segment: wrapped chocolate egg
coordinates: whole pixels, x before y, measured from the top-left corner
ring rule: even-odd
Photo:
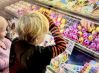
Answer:
[[[93,30],[92,33],[92,35],[97,34],[96,30]]]
[[[82,38],[81,36],[78,41],[78,42],[82,44],[84,40],[83,36]]]
[[[78,31],[76,28],[73,32],[76,36],[78,32]]]
[[[96,29],[95,24],[92,24],[91,27],[94,31]]]
[[[69,30],[72,31],[74,30],[72,25],[71,27],[70,25]]]
[[[89,41],[92,41],[93,40],[93,36],[91,35],[89,35],[88,38]]]
[[[97,43],[99,43],[99,38],[97,36],[97,39],[96,37],[94,41]]]
[[[66,19],[62,18],[61,23],[64,24],[66,23]]]
[[[97,46],[95,42],[92,42],[89,46],[90,49],[95,50],[96,50],[96,46]]]
[[[68,37],[71,39],[72,39],[73,33],[69,33]]]
[[[86,29],[84,28],[82,28],[82,32],[86,32]]]
[[[87,23],[88,25],[87,20],[83,19],[80,21],[82,28],[83,26],[86,30],[87,28]]]
[[[62,28],[63,29],[65,25],[66,24],[60,24],[60,28]]]
[[[99,27],[96,27],[96,32],[99,32]]]
[[[80,31],[78,31],[78,36],[82,36],[83,33]]]
[[[63,32],[64,36],[67,36],[68,38],[69,33],[69,29],[68,28]]]
[[[99,53],[99,44],[97,44],[96,48]]]
[[[85,39],[83,43],[85,46],[89,46],[90,41],[87,39]]]
[[[73,26],[74,29],[76,29],[78,25],[77,23],[74,23]]]
[[[90,28],[89,27],[88,32],[92,32],[92,30],[94,29]]]
[[[86,32],[83,33],[83,38],[88,38],[88,33]]]
[[[80,25],[77,27],[79,31],[80,29],[81,31],[82,27]]]
[[[72,38],[74,41],[78,40],[78,39],[77,35],[75,35],[73,34]]]
[[[94,29],[94,31],[92,31],[93,38],[96,38],[97,37],[97,33]]]

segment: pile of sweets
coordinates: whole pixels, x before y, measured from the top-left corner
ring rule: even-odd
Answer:
[[[99,26],[94,23],[93,23],[90,21],[83,19],[79,22],[75,22],[66,29],[63,34],[64,34],[65,37],[77,42],[81,44],[94,51],[99,52]]]

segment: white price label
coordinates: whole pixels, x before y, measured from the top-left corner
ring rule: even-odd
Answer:
[[[70,40],[69,41],[67,45],[66,51],[70,54],[71,54],[75,45],[75,42]]]

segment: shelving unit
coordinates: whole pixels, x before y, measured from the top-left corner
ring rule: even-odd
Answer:
[[[45,3],[34,0],[32,1],[30,0],[26,1],[32,4],[33,4],[46,8],[50,9],[54,11],[58,12],[67,16],[67,15],[77,20],[81,20],[79,19],[84,18],[91,21],[97,23],[95,24],[99,25],[99,19],[97,19],[90,17],[79,14],[71,11],[61,9],[61,8],[56,7],[46,4]],[[99,60],[99,53],[93,51],[78,43],[74,41],[75,42],[75,46],[79,48],[79,50],[81,50],[88,53],[98,60]],[[19,17],[17,16],[12,13],[8,11],[7,12],[13,16],[15,16],[17,18]],[[65,38],[68,40],[73,41],[68,38]]]
[[[44,7],[47,8],[57,11],[64,14],[72,16],[76,18],[81,19],[83,18],[91,21],[97,24],[98,26],[99,24],[99,18],[97,18],[86,15],[80,13],[76,13],[76,12],[65,9],[65,10],[58,7],[47,4],[36,0],[32,0],[34,1],[32,2],[36,4]]]
[[[98,25],[96,26],[99,26],[99,18],[95,18],[90,16],[88,16],[78,13],[68,10],[66,10],[59,8],[55,6],[50,5],[42,2],[40,2],[36,0],[27,0],[27,2],[28,2],[35,5],[46,8],[52,10],[61,14],[63,14],[67,16],[71,17],[71,18],[76,20],[79,21],[82,19],[85,19],[93,22]],[[89,49],[89,48],[86,47],[77,42],[72,40],[68,38],[63,37],[65,38],[65,39],[69,41],[73,41],[75,43],[75,47],[77,47],[77,50],[83,52],[85,54],[86,54],[94,59],[98,62],[99,62],[99,53]],[[53,70],[54,69],[49,66],[46,68],[52,72],[50,73],[55,73],[55,71]],[[8,11],[6,12],[8,13],[14,17],[18,18],[18,16]],[[65,25],[68,26],[70,25]]]
[[[75,42],[75,46],[80,49],[77,50],[80,50],[89,54],[90,56],[91,54],[91,57],[95,58],[98,62],[99,60],[99,53],[93,52],[95,51],[90,50],[84,46],[74,41],[72,42]],[[70,41],[72,41],[72,40],[68,38],[64,38]]]
[[[91,21],[97,24],[98,26],[99,24],[99,19],[88,16],[83,15],[78,13],[67,10],[64,10],[60,8],[46,4],[45,3],[34,0],[33,1],[32,3],[40,6],[43,7],[53,10],[66,15],[70,16],[79,20],[83,18]],[[74,41],[76,44],[74,45],[80,49],[78,50],[81,50],[88,53],[92,56],[94,56],[92,57],[98,60],[99,60],[99,53],[95,52],[80,44]],[[65,38],[68,40],[73,41],[68,38]]]

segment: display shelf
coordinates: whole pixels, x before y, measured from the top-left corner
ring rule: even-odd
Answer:
[[[86,63],[91,63],[90,65],[93,64],[95,65],[97,63],[98,66],[99,61],[96,60],[91,56],[89,54],[81,51],[83,51],[77,50],[78,48],[77,47],[74,47],[73,51],[73,50],[71,55],[69,55],[68,60],[66,62],[59,65],[59,68],[56,69],[56,70],[54,70],[53,66],[50,65],[49,66],[47,66],[47,69],[49,72],[48,73],[80,73],[84,67]],[[89,73],[89,72],[85,72],[85,73]],[[91,63],[91,62],[94,62],[94,63]],[[61,72],[61,70],[63,71]],[[94,73],[93,71],[92,73]],[[91,67],[91,66],[90,66]],[[87,70],[88,70],[88,69]],[[91,72],[91,71],[90,72]]]
[[[99,19],[97,18],[96,18],[89,16],[78,13],[68,10],[66,10],[53,6],[50,5],[42,2],[36,1],[34,0],[33,2],[38,5],[42,6],[49,9],[59,12],[63,14],[65,14],[74,18],[78,19],[82,19],[83,18],[93,22],[98,25],[99,25]],[[91,50],[88,48],[76,42],[75,46],[79,48],[79,50],[81,50],[88,53],[92,56],[94,56],[92,57],[98,60],[99,60],[99,53],[96,52]],[[70,40],[69,38],[68,40]],[[72,40],[71,39],[71,41],[72,41]]]
[[[76,12],[66,9],[62,9],[58,7],[47,4],[40,1],[34,0],[33,0],[33,4],[34,3],[41,6],[54,10],[62,13],[68,15],[81,19],[83,18],[88,20],[92,21],[98,25],[99,25],[99,18],[96,18],[90,15],[86,15]]]
[[[79,17],[71,13],[60,10],[61,9],[54,8],[45,4],[37,2],[38,1],[35,2],[36,1],[32,1],[34,3],[31,4],[37,5],[42,7],[42,6],[46,8],[50,9],[54,11],[56,11],[62,14],[65,14],[67,16],[71,17],[71,18],[76,20],[79,21],[80,20]],[[99,61],[99,53],[93,51],[80,44],[76,42],[74,43],[76,43],[75,46],[76,46],[81,50],[85,52],[88,52],[90,54],[94,57],[98,59]],[[16,17],[17,17],[17,16],[9,11],[7,11],[7,12]],[[31,1],[28,1],[30,4]],[[69,38],[68,40],[70,40]],[[72,14],[72,15],[71,16],[71,14]],[[75,18],[75,16],[76,16],[76,17]],[[68,26],[69,26],[69,25],[68,24]],[[71,39],[71,41],[72,41],[72,40]]]
[[[74,41],[72,42],[75,42],[75,46],[80,49],[77,49],[85,52],[89,54],[90,56],[99,61],[99,53],[96,52],[91,50],[88,48]],[[68,38],[64,38],[67,39],[65,40],[72,41],[72,40]]]

